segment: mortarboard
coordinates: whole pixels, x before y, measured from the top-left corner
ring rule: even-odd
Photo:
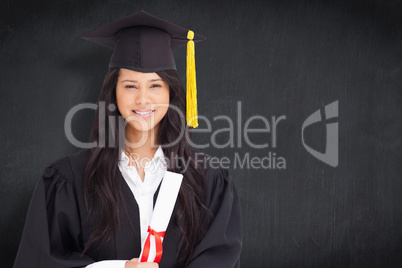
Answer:
[[[79,37],[112,49],[114,50],[109,64],[109,68],[124,68],[141,72],[156,72],[171,69],[177,70],[171,49],[182,47],[187,45],[187,113],[186,117],[188,126],[198,127],[197,112],[196,88],[194,48],[194,42],[203,41],[205,38],[186,29],[151,15],[145,11],[141,11],[132,15],[103,26],[94,30],[81,34]]]

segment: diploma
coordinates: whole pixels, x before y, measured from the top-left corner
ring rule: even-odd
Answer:
[[[142,246],[142,250],[139,258],[139,262],[159,262],[162,256],[163,249],[162,246],[163,239],[171,217],[174,208],[181,184],[183,178],[182,174],[166,171],[163,179],[161,185],[155,205],[148,230],[148,235]]]

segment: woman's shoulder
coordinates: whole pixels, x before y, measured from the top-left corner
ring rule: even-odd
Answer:
[[[85,149],[79,151],[75,153],[69,154],[54,161],[49,164],[45,168],[43,172],[43,178],[46,179],[53,179],[51,180],[70,182],[77,178],[82,178],[84,174],[86,165],[90,156],[90,149]]]
[[[229,172],[227,168],[223,167],[221,161],[220,163],[219,159],[208,154],[204,153],[196,153],[197,163],[201,165],[207,177],[211,179],[218,180],[230,180]]]
[[[221,165],[220,161],[216,161],[217,158],[211,156],[205,153],[197,153],[197,162],[202,166],[204,170],[205,178],[204,192],[207,200],[211,198],[215,195],[219,195],[226,191],[230,190],[233,186],[233,182],[231,177],[229,173],[229,170]]]

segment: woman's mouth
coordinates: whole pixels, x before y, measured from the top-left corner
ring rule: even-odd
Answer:
[[[137,116],[142,118],[146,118],[150,116],[151,114],[155,112],[155,110],[133,110],[134,114]]]

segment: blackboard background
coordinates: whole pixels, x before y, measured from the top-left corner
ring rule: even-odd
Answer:
[[[81,150],[69,143],[64,133],[64,118],[71,107],[84,102],[96,102],[111,54],[109,50],[78,38],[78,34],[125,16],[143,10],[206,36],[208,40],[196,45],[199,113],[211,119],[222,114],[235,118],[237,101],[241,101],[243,118],[258,114],[267,117],[285,115],[286,119],[278,126],[278,143],[276,148],[257,149],[247,146],[220,149],[211,147],[202,150],[214,156],[232,158],[237,154],[263,157],[270,151],[286,159],[286,170],[271,169],[229,168],[241,198],[244,236],[241,263],[243,267],[397,267],[402,264],[402,170],[401,165],[402,117],[402,1],[182,1],[7,1],[0,3],[0,71],[1,103],[0,200],[1,267],[11,267],[17,250],[26,214],[33,189],[45,166],[59,157]],[[334,168],[316,159],[305,150],[301,142],[301,125],[310,114],[335,100],[339,100],[339,165]],[[74,117],[73,126],[74,136],[83,141],[87,140],[94,116],[93,111],[87,110]],[[325,123],[312,126],[306,133],[306,142],[312,147],[325,151]],[[185,49],[178,49],[175,54],[180,77],[185,81]],[[254,143],[271,143],[269,133],[251,134]],[[210,135],[195,135],[199,143],[210,141]],[[223,126],[217,120],[213,125],[214,130]],[[223,134],[220,138],[223,144],[227,137]]]

